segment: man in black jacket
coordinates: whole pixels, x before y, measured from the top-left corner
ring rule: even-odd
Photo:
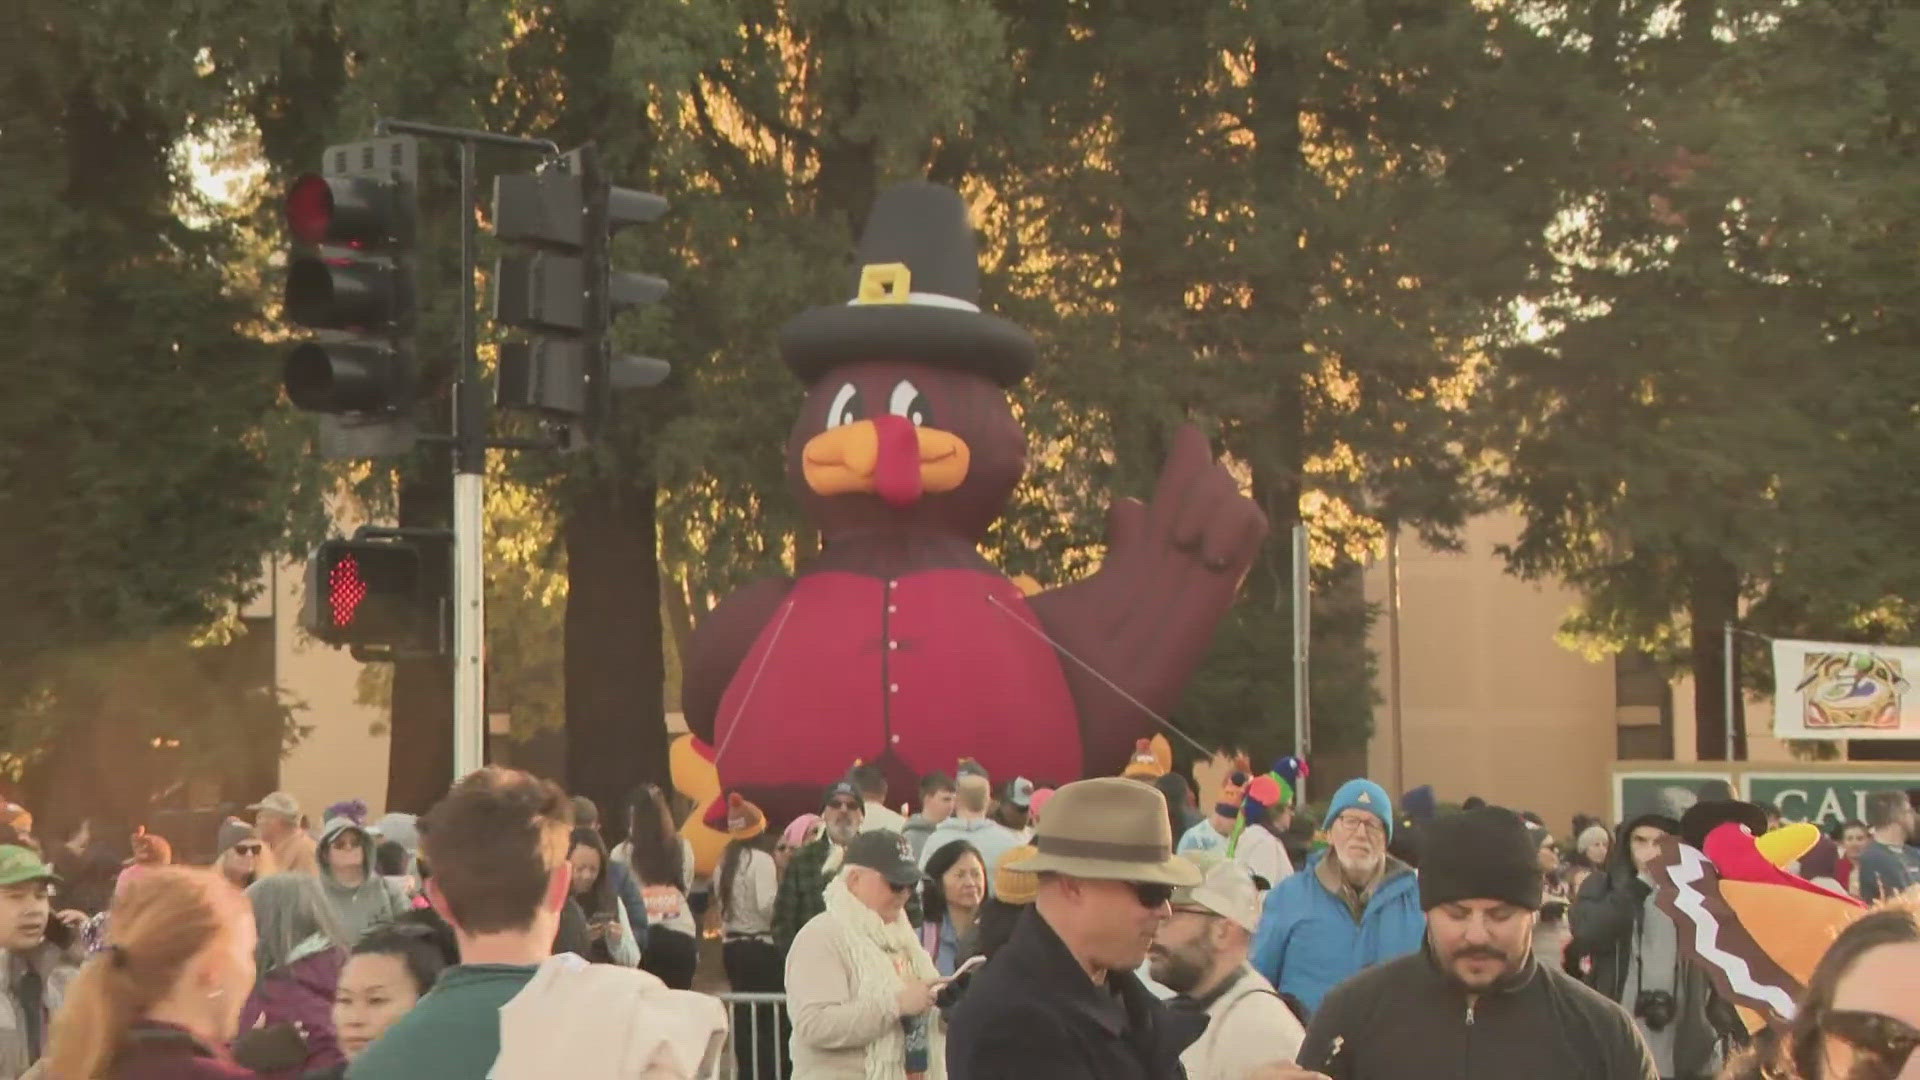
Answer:
[[[1135,975],[1169,912],[1173,887],[1200,884],[1199,870],[1174,854],[1166,802],[1154,787],[1121,778],[1097,778],[1064,785],[1047,805],[1034,842],[1037,851],[1019,869],[1040,874],[1039,895],[1010,938],[975,975],[966,994],[950,1013],[946,1047],[948,1080],[1182,1080],[1179,1054],[1202,1032],[1206,1017],[1172,1015]]]
[[[1486,807],[1433,820],[1423,836],[1420,896],[1427,918],[1427,941],[1422,951],[1367,970],[1336,986],[1313,1016],[1298,1061],[1337,1080],[1657,1080],[1652,1058],[1625,1011],[1559,970],[1539,965],[1532,956],[1532,930],[1544,891],[1536,851],[1520,818],[1504,808]]]
[[[1703,972],[1680,957],[1677,926],[1653,901],[1653,888],[1646,870],[1665,838],[1682,834],[1681,822],[1659,814],[1647,814],[1628,820],[1618,831],[1606,872],[1588,875],[1570,912],[1571,939],[1566,953],[1571,964],[1585,969],[1586,984],[1629,1010],[1653,1054],[1660,1077],[1696,1080],[1716,1075],[1720,1062],[1719,1040],[1708,1014],[1712,991]]]

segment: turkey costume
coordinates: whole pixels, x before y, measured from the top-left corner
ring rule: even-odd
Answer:
[[[1784,869],[1806,852],[1819,837],[1818,827],[1802,822],[1768,831],[1766,810],[1753,803],[1717,799],[1697,804],[1682,819],[1681,836],[1666,838],[1648,869],[1658,906],[1676,922],[1682,958],[1704,970],[1722,999],[1732,1002],[1747,1032],[1756,1033],[1768,1026],[1784,1031],[1791,1025],[1811,974],[1833,939],[1867,909],[1859,900],[1820,886]]]
[[[978,262],[966,207],[956,191],[914,182],[881,193],[861,237],[853,300],[803,312],[780,332],[781,357],[809,390],[788,444],[788,483],[822,537],[822,552],[791,578],[763,580],[728,597],[702,622],[690,649],[683,696],[693,753],[717,771],[715,790],[739,791],[778,821],[818,809],[818,792],[860,759],[883,767],[893,792],[915,791],[920,776],[973,756],[992,774],[1064,781],[1118,770],[1139,735],[1175,703],[1267,532],[1265,520],[1191,426],[1180,431],[1151,505],[1123,499],[1111,511],[1108,560],[1099,572],[1063,588],[1028,596],[977,549],[1024,474],[1026,438],[1005,393],[1031,372],[1037,348],[1028,332],[978,308]]]

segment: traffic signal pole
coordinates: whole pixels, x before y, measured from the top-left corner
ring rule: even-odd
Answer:
[[[669,288],[662,278],[611,267],[611,239],[621,227],[653,221],[668,209],[665,198],[611,184],[591,143],[563,155],[555,142],[412,121],[379,120],[373,139],[327,147],[321,172],[300,177],[288,193],[286,212],[292,238],[285,305],[289,321],[317,332],[286,355],[283,386],[295,407],[319,414],[319,450],[326,457],[381,457],[407,453],[424,441],[451,449],[452,503],[450,529],[360,530],[352,540],[327,540],[309,561],[309,603],[302,622],[319,638],[369,661],[452,655],[454,781],[485,765],[484,511],[486,458],[490,449],[578,450],[603,434],[615,391],[654,387],[671,371],[665,360],[614,354],[610,326],[621,311],[659,301]],[[419,140],[458,144],[461,279],[449,434],[421,434],[413,412],[429,395],[417,357]],[[534,413],[550,439],[490,438],[488,390],[478,358],[476,152],[480,146],[541,153],[537,170],[495,176],[491,225],[506,248],[494,270],[496,323],[515,337],[501,343],[495,405]]]
[[[458,363],[453,391],[452,440],[453,482],[453,585],[454,719],[453,774],[456,781],[485,765],[484,561],[483,544],[488,412],[477,352],[475,152],[479,145],[538,151],[557,158],[560,148],[550,140],[530,139],[409,121],[381,120],[376,125],[377,134],[400,134],[458,143],[459,155],[461,282]]]

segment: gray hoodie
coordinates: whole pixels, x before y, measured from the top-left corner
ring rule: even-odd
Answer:
[[[391,884],[375,872],[374,845],[366,829],[345,818],[334,818],[324,826],[318,853],[321,881],[350,947],[373,925],[393,920],[408,910],[407,902]],[[365,879],[355,886],[344,885],[335,878],[331,862],[331,846],[336,837],[350,830],[355,833],[365,854]]]

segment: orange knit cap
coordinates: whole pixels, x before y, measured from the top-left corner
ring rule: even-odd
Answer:
[[[1003,902],[1015,905],[1029,905],[1036,899],[1039,885],[1039,875],[1020,870],[1017,865],[1037,854],[1037,848],[1031,844],[1008,849],[1001,857],[995,867],[993,897]]]

